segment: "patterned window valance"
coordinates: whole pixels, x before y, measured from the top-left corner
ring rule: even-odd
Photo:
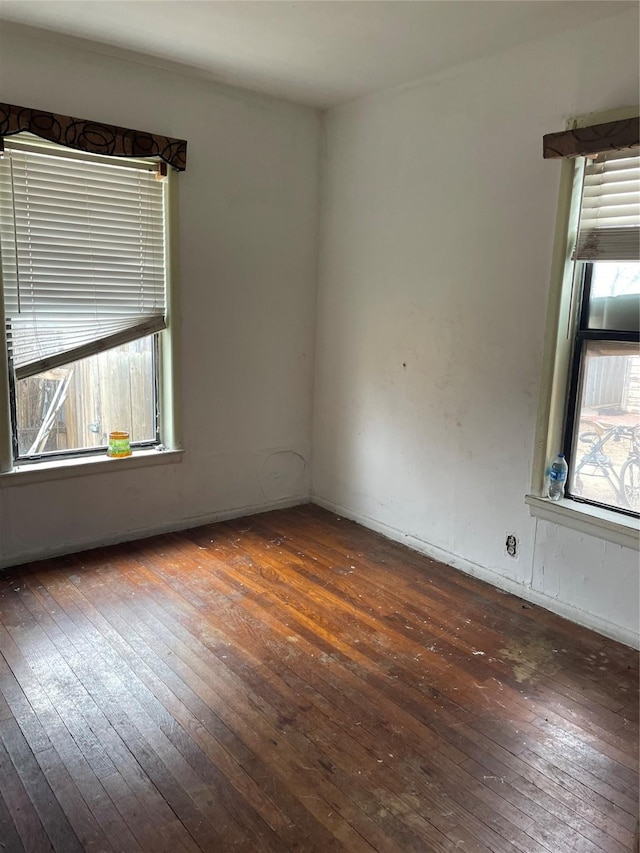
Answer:
[[[182,172],[186,167],[186,141],[169,137],[71,117],[35,109],[0,103],[0,137],[7,136],[26,131],[52,142],[86,152],[123,157],[148,157],[157,156],[177,170]]]
[[[629,149],[640,145],[640,120],[638,117],[621,120],[544,135],[543,140],[543,158],[571,158],[594,155],[612,151]]]

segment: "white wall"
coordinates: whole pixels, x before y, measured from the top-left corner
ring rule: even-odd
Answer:
[[[316,500],[458,566],[528,596],[583,623],[631,643],[638,639],[638,553],[530,517],[523,496],[529,490],[560,165],[542,160],[542,134],[564,128],[567,117],[638,103],[638,15],[632,12],[481,60],[401,89],[367,98],[330,111],[326,123],[315,396],[313,496]],[[505,555],[505,534],[516,533],[520,544],[517,560]]]
[[[308,498],[310,471],[311,395],[315,329],[317,239],[318,115],[312,110],[244,92],[31,35],[3,25],[0,44],[0,100],[188,139],[188,167],[179,177],[182,328],[182,417],[185,454],[181,464],[106,473],[54,482],[0,488],[0,565],[171,526],[185,525],[222,513],[235,514]]]

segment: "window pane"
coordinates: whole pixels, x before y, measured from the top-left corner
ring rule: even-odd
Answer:
[[[638,331],[640,323],[640,263],[634,262],[625,263],[605,262],[595,262],[593,267],[590,296],[588,328],[613,330]]]
[[[21,380],[16,383],[16,415],[19,455],[23,457],[48,452],[60,452],[107,446],[109,431],[128,430],[132,442],[156,440],[154,336],[149,336],[74,363]]]
[[[590,341],[585,344],[581,387],[579,391],[576,437],[574,441],[570,481],[570,493],[616,508],[640,511],[640,355],[637,344],[611,343],[600,341]]]

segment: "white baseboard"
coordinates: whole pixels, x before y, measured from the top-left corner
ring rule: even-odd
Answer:
[[[193,516],[151,527],[138,528],[120,532],[97,539],[66,542],[59,546],[43,547],[22,553],[17,557],[4,559],[0,558],[0,570],[6,569],[23,564],[79,552],[86,550],[147,538],[165,533],[194,528],[199,526],[246,516],[259,514],[279,509],[306,504],[310,499],[303,497],[282,499],[265,504],[251,505],[221,510],[203,515]]]
[[[319,506],[358,523],[433,559],[488,583],[493,586],[552,612],[566,619],[633,648],[640,649],[640,636],[633,630],[617,625],[537,590],[528,585],[522,584],[512,580],[482,566],[431,544],[413,535],[409,534],[361,513],[355,512],[318,496],[313,495],[311,501]]]

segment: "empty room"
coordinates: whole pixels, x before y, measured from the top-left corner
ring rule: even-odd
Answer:
[[[287,853],[570,853],[638,853],[640,400],[640,6],[622,0],[1,0],[0,9],[0,849],[4,853]]]

